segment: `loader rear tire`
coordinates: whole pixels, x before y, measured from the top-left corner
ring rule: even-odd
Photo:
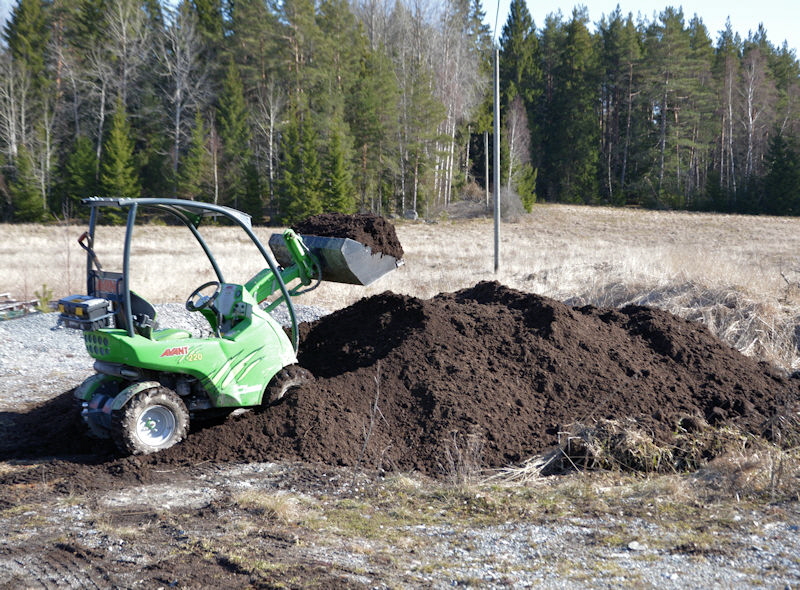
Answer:
[[[266,389],[263,399],[263,405],[269,405],[274,403],[281,399],[289,392],[300,387],[305,384],[312,382],[314,378],[311,372],[297,365],[288,365],[280,370],[272,379]]]
[[[177,394],[164,387],[157,387],[139,392],[122,409],[114,411],[112,415],[112,438],[121,451],[135,455],[150,454],[171,447],[185,437],[189,427],[189,414],[183,402]]]
[[[112,437],[110,430],[100,422],[98,418],[91,416],[84,418],[82,414],[82,408],[79,403],[77,410],[78,417],[85,424],[87,435],[91,438],[99,440],[107,440]]]

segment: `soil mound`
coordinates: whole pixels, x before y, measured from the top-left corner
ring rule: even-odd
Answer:
[[[770,419],[798,404],[798,381],[721,343],[703,326],[655,309],[633,306],[621,309],[573,308],[544,297],[518,292],[491,281],[467,289],[426,300],[386,292],[366,299],[303,327],[300,362],[317,376],[317,381],[263,411],[248,413],[191,434],[183,443],[153,456],[115,460],[112,470],[145,479],[149,470],[167,465],[191,465],[201,462],[293,460],[443,474],[452,460],[479,447],[483,467],[501,467],[524,460],[555,445],[563,425],[578,421],[634,419],[659,442],[670,442],[679,424],[735,425],[758,435],[768,435]],[[45,432],[38,433],[38,453],[46,450]],[[61,442],[50,439],[55,450]]]
[[[338,213],[327,213],[308,217],[291,228],[300,235],[313,235],[325,237],[334,237],[349,238],[366,245],[376,252],[402,259],[404,252],[393,226],[383,217],[372,214],[359,214],[349,215]]]
[[[317,376],[316,383],[268,410],[198,434],[193,443],[170,450],[177,458],[191,453],[191,461],[212,458],[216,460],[262,460],[275,456],[345,465],[357,465],[440,474],[451,458],[466,451],[470,439],[482,441],[482,463],[491,468],[521,461],[557,443],[559,429],[574,421],[633,418],[659,441],[669,442],[682,418],[685,423],[734,424],[756,434],[763,434],[770,418],[797,399],[798,383],[769,366],[746,357],[720,342],[704,327],[658,310],[633,306],[618,310],[584,307],[576,309],[546,298],[514,291],[495,283],[481,283],[472,288],[425,301],[388,292],[364,299],[305,328],[299,361]]]

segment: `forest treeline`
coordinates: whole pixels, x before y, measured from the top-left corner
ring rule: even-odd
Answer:
[[[84,216],[79,199],[94,195],[117,197],[159,196],[204,200],[243,209],[259,220],[287,223],[321,211],[372,211],[387,215],[416,211],[429,217],[459,199],[483,200],[492,145],[493,43],[480,0],[77,0],[17,0],[3,26],[0,50],[0,219],[22,223]],[[728,26],[713,39],[700,17],[686,18],[679,8],[667,7],[650,22],[616,10],[593,25],[585,8],[576,8],[568,18],[557,12],[536,27],[523,0],[514,0],[498,40],[501,107],[501,188],[529,208],[536,200],[800,215],[800,65],[793,49],[772,45],[762,27],[743,38]]]

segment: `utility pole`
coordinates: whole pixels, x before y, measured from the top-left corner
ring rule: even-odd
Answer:
[[[499,64],[499,48],[495,48],[494,63],[494,147],[493,152],[494,169],[493,173],[494,191],[494,272],[498,274],[500,265],[500,156],[500,119]]]

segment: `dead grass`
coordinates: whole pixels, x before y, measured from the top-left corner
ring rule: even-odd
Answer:
[[[707,425],[692,431],[679,431],[673,444],[659,444],[634,424],[613,420],[601,420],[591,424],[574,423],[563,428],[558,447],[542,456],[531,458],[519,466],[506,468],[488,477],[485,481],[525,486],[548,475],[578,471],[633,473],[665,477],[661,481],[676,483],[682,481],[678,475],[670,479],[669,474],[693,473],[692,488],[706,497],[719,501],[748,499],[754,501],[800,501],[800,447],[782,447],[763,438],[732,428],[714,428]],[[795,423],[791,432],[796,436],[799,426]],[[679,494],[673,492],[670,496],[676,499]]]
[[[398,222],[397,232],[406,252],[404,267],[367,288],[327,283],[299,302],[335,310],[386,289],[423,298],[473,285],[480,280],[497,280],[510,287],[577,304],[618,307],[630,303],[655,306],[704,323],[722,339],[743,352],[791,369],[800,368],[795,332],[800,316],[800,218],[754,217],[537,204],[532,214],[501,226],[501,268],[497,274],[493,269],[493,225],[491,219],[445,220],[438,223]],[[45,285],[57,297],[84,290],[85,258],[75,239],[85,230],[82,226],[0,225],[0,292],[10,292],[17,298],[30,298]],[[185,229],[161,225],[139,226],[134,241],[134,289],[155,303],[183,300],[195,287],[213,276],[202,252]],[[259,258],[239,231],[224,227],[209,227],[210,241],[226,273],[226,280],[243,282],[260,268]],[[120,264],[122,228],[101,228],[97,252],[106,269]],[[258,228],[257,233],[264,242],[279,228]]]
[[[447,480],[456,487],[471,487],[480,481],[484,472],[483,453],[486,438],[479,432],[462,433],[458,432],[451,432],[444,445],[444,463],[441,468]]]
[[[309,509],[304,506],[303,500],[295,495],[282,491],[275,492],[259,490],[249,490],[239,493],[234,499],[235,503],[242,508],[254,513],[262,519],[273,521],[284,524],[298,524],[311,517]]]

